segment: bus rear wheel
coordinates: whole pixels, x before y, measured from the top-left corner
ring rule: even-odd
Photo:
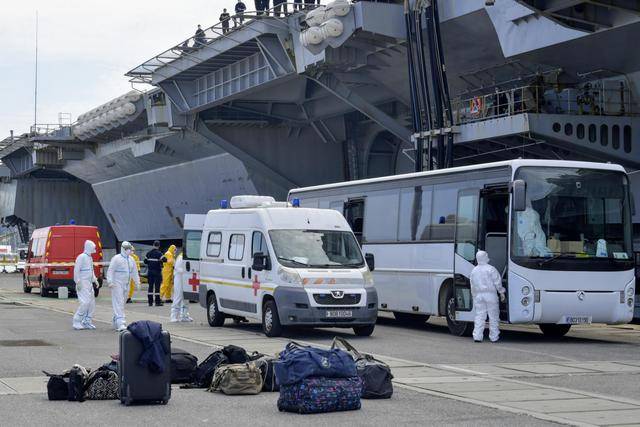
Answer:
[[[567,324],[539,324],[538,326],[545,336],[552,338],[560,338],[564,336],[570,331],[571,325]]]
[[[401,323],[411,325],[421,325],[425,323],[429,320],[430,316],[429,315],[408,313],[398,312],[392,312],[396,320]]]
[[[455,298],[453,292],[453,287],[448,287],[446,295],[446,312],[445,314],[448,327],[451,334],[457,336],[463,337],[464,336],[470,336],[473,331],[473,323],[469,322],[457,321],[455,318]]]

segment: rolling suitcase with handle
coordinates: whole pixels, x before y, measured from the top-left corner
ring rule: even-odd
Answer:
[[[143,344],[129,331],[125,331],[120,334],[120,359],[119,363],[120,395],[121,403],[127,406],[136,403],[157,403],[166,404],[171,396],[171,365],[170,334],[162,330],[163,347],[167,349],[163,372],[153,372],[146,366],[139,365],[139,360],[144,350]]]

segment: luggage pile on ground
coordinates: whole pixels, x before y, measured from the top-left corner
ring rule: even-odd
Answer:
[[[120,352],[112,362],[94,370],[88,370],[78,364],[61,374],[45,374],[50,376],[47,387],[49,400],[67,400],[74,401],[119,399],[123,405],[142,403],[167,403],[171,396],[171,384],[183,384],[181,388],[199,388],[228,395],[253,395],[263,392],[279,392],[278,410],[303,414],[356,410],[361,408],[361,399],[389,399],[393,393],[391,370],[387,364],[359,351],[343,338],[335,337],[330,349],[322,349],[289,342],[276,358],[256,352],[250,354],[241,347],[229,345],[212,353],[199,364],[197,357],[181,349],[172,349],[169,333],[162,330],[162,324],[149,321],[139,321],[131,324],[119,337]]]

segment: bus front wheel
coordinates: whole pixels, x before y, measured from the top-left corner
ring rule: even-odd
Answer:
[[[567,324],[539,324],[538,326],[544,335],[551,338],[560,338],[564,336],[570,331],[571,325]]]
[[[463,337],[464,336],[470,336],[473,331],[473,323],[469,322],[457,321],[455,318],[455,300],[453,292],[453,288],[451,286],[447,289],[446,298],[446,319],[449,330],[452,335]]]

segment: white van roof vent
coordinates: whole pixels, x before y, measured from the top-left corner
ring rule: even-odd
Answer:
[[[269,206],[274,206],[277,204],[274,198],[269,196],[243,195],[241,196],[235,196],[231,198],[230,205],[231,209],[253,208]]]

